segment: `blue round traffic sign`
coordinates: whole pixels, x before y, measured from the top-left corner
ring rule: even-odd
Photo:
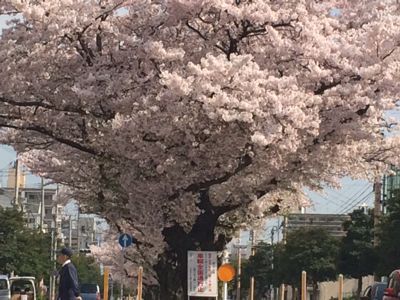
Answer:
[[[125,248],[131,245],[133,241],[132,236],[126,233],[124,233],[120,235],[118,241],[121,247]]]

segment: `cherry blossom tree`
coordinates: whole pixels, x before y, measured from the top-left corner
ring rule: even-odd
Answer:
[[[238,227],[254,223],[268,215],[304,203],[303,188],[320,189],[323,184],[336,186],[342,176],[370,179],[385,170],[386,163],[397,164],[399,140],[395,135],[385,138],[381,132],[397,128],[384,112],[395,108],[400,93],[398,48],[400,41],[399,6],[395,0],[353,0],[350,5],[339,5],[338,1],[228,0],[64,0],[57,1],[3,0],[0,5],[1,13],[16,17],[2,33],[0,44],[1,81],[0,86],[0,142],[12,145],[32,170],[66,186],[87,211],[103,215],[117,230],[133,233],[138,245],[124,255],[134,264],[145,264],[147,277],[156,280],[165,299],[184,299],[186,288],[186,250],[221,250]]]

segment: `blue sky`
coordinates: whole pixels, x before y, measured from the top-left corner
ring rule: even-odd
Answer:
[[[7,171],[9,167],[10,163],[14,162],[16,159],[16,153],[11,147],[4,145],[0,145],[0,180],[1,186],[5,186],[7,181]],[[26,175],[27,185],[31,187],[39,187],[40,185],[40,178],[37,177],[29,173],[25,173]]]
[[[6,25],[5,22],[6,22],[4,17],[0,17],[0,28],[6,27],[4,26]]]
[[[5,16],[0,16],[0,29],[4,28],[8,25],[6,24],[7,20],[13,19],[11,18],[13,17]]]

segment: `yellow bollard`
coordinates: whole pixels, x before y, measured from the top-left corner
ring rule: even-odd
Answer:
[[[341,273],[339,276],[339,287],[338,300],[343,300],[343,276]]]
[[[306,300],[307,298],[307,278],[306,271],[304,271],[302,272],[301,283],[301,300]]]
[[[138,291],[137,300],[142,300],[142,289],[143,267],[139,267],[138,274]]]
[[[108,292],[109,276],[109,267],[104,267],[104,283],[103,296],[103,300],[108,300]]]
[[[255,280],[253,276],[250,279],[250,294],[249,298],[250,300],[254,300],[254,292]]]
[[[281,284],[280,289],[280,298],[278,299],[282,300],[285,300],[285,284]]]

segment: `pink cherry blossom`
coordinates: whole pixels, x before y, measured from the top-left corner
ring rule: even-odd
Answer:
[[[167,249],[175,248],[166,235],[166,229],[181,228],[181,234],[195,241],[193,230],[203,216],[213,215],[214,240],[220,232],[229,239],[236,227],[251,224],[272,213],[308,202],[302,192],[305,187],[319,190],[323,184],[336,185],[339,178],[346,176],[371,179],[387,169],[387,164],[398,164],[400,142],[393,122],[386,119],[385,112],[395,109],[400,95],[399,78],[400,13],[396,0],[352,1],[345,5],[339,1],[298,1],[168,0],[36,1],[2,0],[0,13],[17,16],[10,28],[3,30],[0,45],[1,80],[0,85],[0,142],[12,145],[32,170],[66,186],[86,210],[104,216],[116,230],[132,232],[141,245],[128,251],[132,265],[143,262],[154,280],[158,278],[150,269]],[[389,126],[392,135],[384,137],[383,133]],[[193,242],[200,249],[205,244]],[[334,8],[340,9],[339,13],[331,13]]]

